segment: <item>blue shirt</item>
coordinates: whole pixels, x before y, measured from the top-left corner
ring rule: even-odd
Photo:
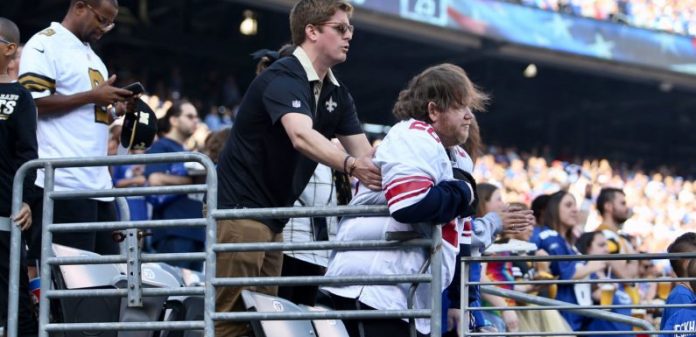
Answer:
[[[670,317],[664,316],[662,322],[664,323],[660,330],[690,331],[696,331],[696,308],[675,308],[673,313]],[[686,334],[661,334],[660,337],[673,337],[692,336],[696,336],[696,332]],[[692,301],[691,304],[696,304],[696,301]]]
[[[666,301],[666,304],[688,304],[692,303],[696,301],[696,296],[693,291],[692,291],[683,285],[677,284],[671,291]],[[665,329],[665,325],[668,320],[677,312],[683,309],[688,309],[686,308],[665,308],[663,314],[660,326],[660,330],[673,330],[671,329]]]
[[[154,196],[146,199],[153,205],[152,219],[177,219],[202,218],[202,201],[189,198],[190,195],[182,194],[176,195]],[[173,228],[165,228],[153,230],[153,242],[163,239],[167,236],[173,236],[191,239],[202,242],[205,242],[205,231],[201,228],[185,227]],[[147,165],[145,169],[145,176],[148,177],[153,173],[159,172],[179,176],[183,176],[187,175],[186,170],[182,163],[160,163]],[[166,137],[162,137],[156,142],[152,146],[146,153],[161,153],[186,152],[182,145]]]
[[[130,196],[126,198],[128,204],[130,216],[130,220],[136,221],[139,220],[148,220],[148,215],[147,204],[144,197],[140,196]],[[133,177],[132,169],[134,165],[119,165],[112,167],[112,179],[115,185],[120,180]],[[120,212],[117,212],[117,216],[120,217]],[[118,209],[118,204],[116,204],[116,205]]]
[[[538,226],[534,228],[530,242],[536,244],[539,249],[543,249],[550,255],[577,255],[577,253],[558,232],[547,226]],[[577,261],[551,261],[551,273],[563,280],[571,280],[575,274]],[[574,304],[578,304],[573,285],[567,284],[559,284],[556,299],[562,301]],[[583,316],[567,311],[559,311],[574,331],[579,331],[584,327],[586,320]]]

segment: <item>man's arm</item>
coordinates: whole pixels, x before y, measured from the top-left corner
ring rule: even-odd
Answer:
[[[189,176],[182,176],[172,175],[160,172],[156,172],[150,174],[147,179],[150,186],[157,186],[180,185],[192,184],[192,178]]]
[[[311,159],[328,166],[340,172],[344,172],[344,162],[346,155],[321,134],[312,128],[312,120],[309,116],[299,113],[287,113],[281,117],[281,122],[292,143],[294,148]],[[375,188],[379,189],[381,185],[381,177],[379,174],[379,170],[371,161],[369,156],[370,150],[365,151],[365,145],[369,146],[365,137],[365,144],[355,146],[361,142],[354,140],[347,145],[340,139],[342,143],[351,154],[360,155],[360,158],[349,158],[346,166],[346,170],[370,188]],[[358,137],[356,136],[346,136],[349,137]]]
[[[38,110],[39,115],[42,115],[66,112],[87,104],[93,103],[100,106],[107,106],[116,102],[123,101],[132,96],[132,92],[127,90],[112,86],[117,77],[113,74],[109,79],[91,90],[71,95],[63,95],[55,94],[40,98],[35,100]]]

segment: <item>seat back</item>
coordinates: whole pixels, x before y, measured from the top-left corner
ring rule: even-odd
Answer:
[[[51,300],[51,312],[54,320],[68,323],[119,322],[119,315],[120,297],[91,297],[89,298],[64,298],[57,300]],[[92,265],[68,265],[52,266],[53,283],[58,290],[77,289],[114,289],[114,281],[122,276],[120,266],[113,264],[94,264]],[[65,246],[53,244],[53,254],[57,257],[92,256],[99,256],[95,253]],[[117,337],[117,331],[69,331],[62,333],[52,333],[53,336],[61,335],[67,337]]]
[[[318,337],[349,337],[347,330],[344,324],[341,320],[333,319],[324,320],[316,319],[312,320],[312,324]],[[329,311],[329,309],[325,307],[319,306],[310,306],[300,305],[300,308],[307,311]]]
[[[315,337],[316,334],[311,322],[308,320],[286,320],[288,321],[272,320],[265,321],[251,321],[250,323],[256,337]],[[265,312],[302,312],[303,310],[295,304],[282,298],[245,290],[242,290],[242,298],[246,308],[250,311]]]
[[[120,322],[149,322],[159,320],[162,316],[167,296],[142,296],[142,307],[128,307],[126,298],[122,299],[120,307]],[[182,286],[179,280],[173,273],[171,269],[163,268],[161,264],[157,263],[143,263],[141,267],[141,275],[142,283],[144,288],[177,288]],[[118,337],[152,337],[156,331],[118,331]],[[118,288],[125,289],[129,286],[127,276],[123,275],[113,284]]]

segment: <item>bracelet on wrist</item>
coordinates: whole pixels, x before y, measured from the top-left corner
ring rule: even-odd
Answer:
[[[355,169],[357,165],[357,158],[353,158],[354,160],[352,164],[349,169],[348,174],[348,175],[352,177],[353,176],[353,172]]]
[[[348,161],[351,157],[350,155],[346,155],[343,162],[343,172],[347,174],[348,174],[348,172],[347,165]]]

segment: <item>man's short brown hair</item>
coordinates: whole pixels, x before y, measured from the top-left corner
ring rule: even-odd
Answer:
[[[398,99],[393,109],[393,113],[398,120],[407,120],[411,118],[431,123],[428,112],[428,103],[434,102],[438,110],[444,111],[450,108],[468,107],[473,110],[482,111],[488,99],[487,95],[479,90],[470,80],[464,70],[460,67],[452,64],[445,63],[428,68],[413,78],[409,83],[408,87],[400,92]]]
[[[305,27],[310,24],[317,25],[327,22],[338,10],[346,12],[350,18],[353,11],[352,5],[345,0],[300,0],[292,9],[290,13],[290,23],[292,43],[297,46],[301,45],[306,40],[305,31]]]

